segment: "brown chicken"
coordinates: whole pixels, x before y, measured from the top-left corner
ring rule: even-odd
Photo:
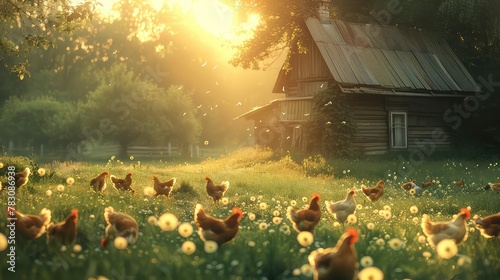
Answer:
[[[213,181],[207,176],[205,176],[205,180],[207,181],[206,188],[208,195],[212,197],[215,203],[219,202],[219,201],[225,194],[229,188],[229,184],[230,185],[228,181],[224,181],[219,185],[215,185]]]
[[[424,182],[420,185],[424,188],[426,188],[434,184],[432,181],[427,181],[429,182]]]
[[[27,167],[26,169],[21,172],[15,173],[14,177],[15,183],[16,188],[19,188],[27,184],[29,180],[29,175],[30,177],[31,172],[30,168]]]
[[[70,214],[62,221],[56,224],[50,223],[47,229],[47,242],[50,246],[50,244],[64,245],[68,246],[74,244],[76,240],[77,233],[78,209],[72,209]]]
[[[416,182],[416,180],[412,180],[414,181],[407,182],[402,184],[401,188],[402,186],[402,190],[403,189],[407,191],[411,190],[415,184]]]
[[[384,182],[383,180],[379,180],[379,181],[375,187],[371,188],[367,188],[366,186],[362,185],[362,191],[367,198],[372,201],[376,201],[380,199],[380,198],[384,193]]]
[[[51,211],[45,208],[42,209],[38,215],[28,214],[24,214],[16,210],[14,210],[10,207],[8,207],[7,214],[9,218],[16,218],[15,223],[16,233],[25,238],[29,240],[33,240],[41,236],[46,230],[46,226],[50,223],[51,219]]]
[[[209,241],[215,241],[220,246],[225,243],[231,241],[236,235],[238,231],[239,227],[239,222],[243,216],[242,210],[236,207],[232,209],[233,214],[232,214],[223,220],[218,219],[205,214],[202,204],[197,204],[195,209],[194,218],[195,222],[198,227],[198,234],[204,242]]]
[[[344,223],[347,219],[347,217],[355,212],[356,208],[356,203],[353,196],[355,195],[355,190],[352,190],[348,192],[346,199],[338,201],[334,203],[330,201],[325,201],[325,202],[328,212],[332,214],[340,223]]]
[[[314,193],[311,200],[308,208],[304,208],[297,211],[294,210],[292,206],[289,206],[287,210],[287,217],[291,222],[293,227],[297,232],[306,231],[313,233],[316,225],[317,225],[321,218],[321,210],[318,203],[320,199],[320,195],[315,193]]]
[[[485,190],[500,190],[500,183],[492,183],[490,182],[486,185]]]
[[[102,193],[106,188],[106,176],[110,175],[108,171],[104,171],[106,172],[103,172],[96,177],[94,178],[90,181],[90,185],[93,189],[95,192],[99,192]]]
[[[495,238],[500,236],[500,211],[499,213],[488,216],[484,218],[479,218],[474,221],[474,222],[476,226],[480,231],[482,236],[486,238]]]
[[[341,280],[357,280],[357,267],[358,269],[357,254],[354,245],[358,239],[358,234],[355,228],[348,228],[338,241],[335,247],[325,249],[321,248],[313,251],[309,254],[308,259],[310,264],[314,269],[313,280],[328,280],[332,279]]]
[[[156,175],[153,175],[154,184],[154,188],[155,192],[154,197],[156,197],[160,195],[164,195],[168,198],[169,197],[176,182],[176,178],[175,177],[170,179],[170,180],[164,182],[160,182]]]
[[[132,181],[132,173],[130,172],[129,171],[124,179],[120,179],[113,175],[110,176],[110,178],[112,182],[115,189],[119,191],[130,191],[133,193],[135,193],[135,191],[132,187],[131,189]]]
[[[432,222],[429,216],[425,214],[423,215],[422,220],[421,227],[424,233],[427,237],[428,241],[432,246],[436,246],[441,241],[445,239],[450,239],[454,240],[457,245],[463,243],[467,239],[468,235],[466,220],[470,218],[470,212],[467,208],[462,208],[455,219],[450,222]]]
[[[134,244],[137,240],[137,238],[139,231],[139,227],[137,221],[131,216],[127,214],[120,212],[115,212],[113,207],[110,206],[105,208],[104,217],[107,224],[106,230],[106,237],[101,240],[101,245],[104,249],[108,245],[109,241],[113,241],[117,237],[124,237],[127,241],[128,245]]]
[[[457,181],[453,181],[453,184],[458,186],[463,187],[464,185],[464,181],[463,180],[459,180]]]

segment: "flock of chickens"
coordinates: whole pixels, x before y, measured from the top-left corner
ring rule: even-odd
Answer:
[[[345,233],[339,239],[335,247],[324,249],[318,249],[310,253],[308,259],[314,270],[314,279],[320,280],[327,279],[357,279],[357,270],[358,264],[356,251],[354,245],[358,239],[358,231],[354,228],[347,228]],[[45,208],[37,215],[19,213],[19,211],[8,212],[9,216],[17,218],[16,227],[16,232],[27,239],[32,240],[38,238],[46,232],[48,244],[70,245],[76,242],[77,232],[78,210],[74,208],[63,221],[55,224],[51,222],[51,211]],[[197,204],[194,213],[194,220],[198,228],[199,237],[204,241],[214,241],[220,246],[234,239],[239,229],[239,223],[243,216],[242,210],[237,207],[232,208],[233,213],[223,220],[215,218],[205,213],[202,204]],[[468,233],[466,222],[471,216],[469,209],[462,208],[454,220],[447,222],[432,222],[429,216],[424,214],[422,218],[421,227],[429,243],[435,247],[443,240],[451,239],[457,244],[461,244],[467,239]],[[118,237],[122,237],[130,244],[134,244],[138,238],[139,228],[137,221],[131,216],[125,213],[115,211],[110,205],[104,212],[104,218],[107,224],[106,235],[101,241],[102,247],[106,247],[108,243]],[[320,221],[322,212],[319,204],[320,194],[314,193],[308,206],[301,209],[296,210],[290,205],[287,210],[287,218],[298,233],[306,231],[313,234],[316,226]],[[355,190],[349,190],[345,199],[336,202],[325,201],[327,211],[343,225],[356,210]],[[476,226],[485,238],[497,238],[500,234],[500,212],[474,221]],[[225,181],[217,185],[206,175],[206,192],[217,204],[225,195],[229,188],[229,182]],[[175,177],[162,183],[155,174],[153,177],[155,196],[163,195],[169,197],[176,182]],[[361,189],[364,195],[371,201],[378,201],[384,195],[384,181],[380,180],[374,187],[370,188],[363,185]],[[132,174],[130,171],[123,180],[111,175],[110,179],[115,189],[119,191],[128,191],[136,193],[132,186]],[[106,187],[106,178],[110,173],[106,171],[91,180],[90,185],[94,191],[102,193]],[[27,183],[31,171],[27,168],[22,172],[17,173],[15,177],[16,187],[21,187]],[[401,185],[404,190],[413,190],[417,188],[415,180]],[[500,189],[500,183],[489,183],[487,188],[496,190]],[[433,184],[430,182],[421,184],[423,189]]]

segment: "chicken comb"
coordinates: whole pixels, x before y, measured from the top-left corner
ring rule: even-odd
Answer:
[[[320,195],[317,193],[313,193],[312,196],[313,198],[317,198],[319,200],[320,199]]]
[[[75,223],[78,219],[78,210],[75,208],[74,207],[71,211],[71,213],[74,217],[74,221]]]
[[[353,188],[349,193],[355,194],[356,192],[355,188],[354,190]]]
[[[233,213],[235,214],[239,214],[240,219],[242,216],[243,218],[243,213],[241,209],[237,207],[233,207],[232,210]]]
[[[464,219],[467,220],[469,219],[471,215],[469,210],[466,208],[461,208],[460,211],[465,214],[465,215]]]
[[[358,234],[357,230],[354,228],[347,228],[346,231],[347,234],[352,237],[350,241],[350,244],[353,244],[357,242],[359,237]]]
[[[206,180],[211,180],[208,176],[207,174],[204,178]]]

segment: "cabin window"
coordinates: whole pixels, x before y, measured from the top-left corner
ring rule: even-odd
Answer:
[[[404,112],[390,112],[391,144],[391,148],[407,148],[407,114]]]

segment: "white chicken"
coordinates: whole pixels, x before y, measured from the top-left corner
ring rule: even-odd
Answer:
[[[450,239],[454,240],[457,245],[463,243],[467,239],[468,235],[468,231],[466,223],[466,220],[470,218],[470,212],[467,208],[462,208],[455,219],[450,222],[432,222],[427,214],[423,214],[421,226],[424,233],[427,237],[428,242],[435,247],[441,241],[445,239]]]
[[[356,203],[353,196],[355,195],[355,190],[352,190],[347,193],[347,197],[343,200],[338,201],[334,203],[335,202],[329,201],[325,201],[326,206],[329,213],[330,213],[341,223],[345,223],[345,220],[346,222],[348,216],[354,213],[356,209]]]

